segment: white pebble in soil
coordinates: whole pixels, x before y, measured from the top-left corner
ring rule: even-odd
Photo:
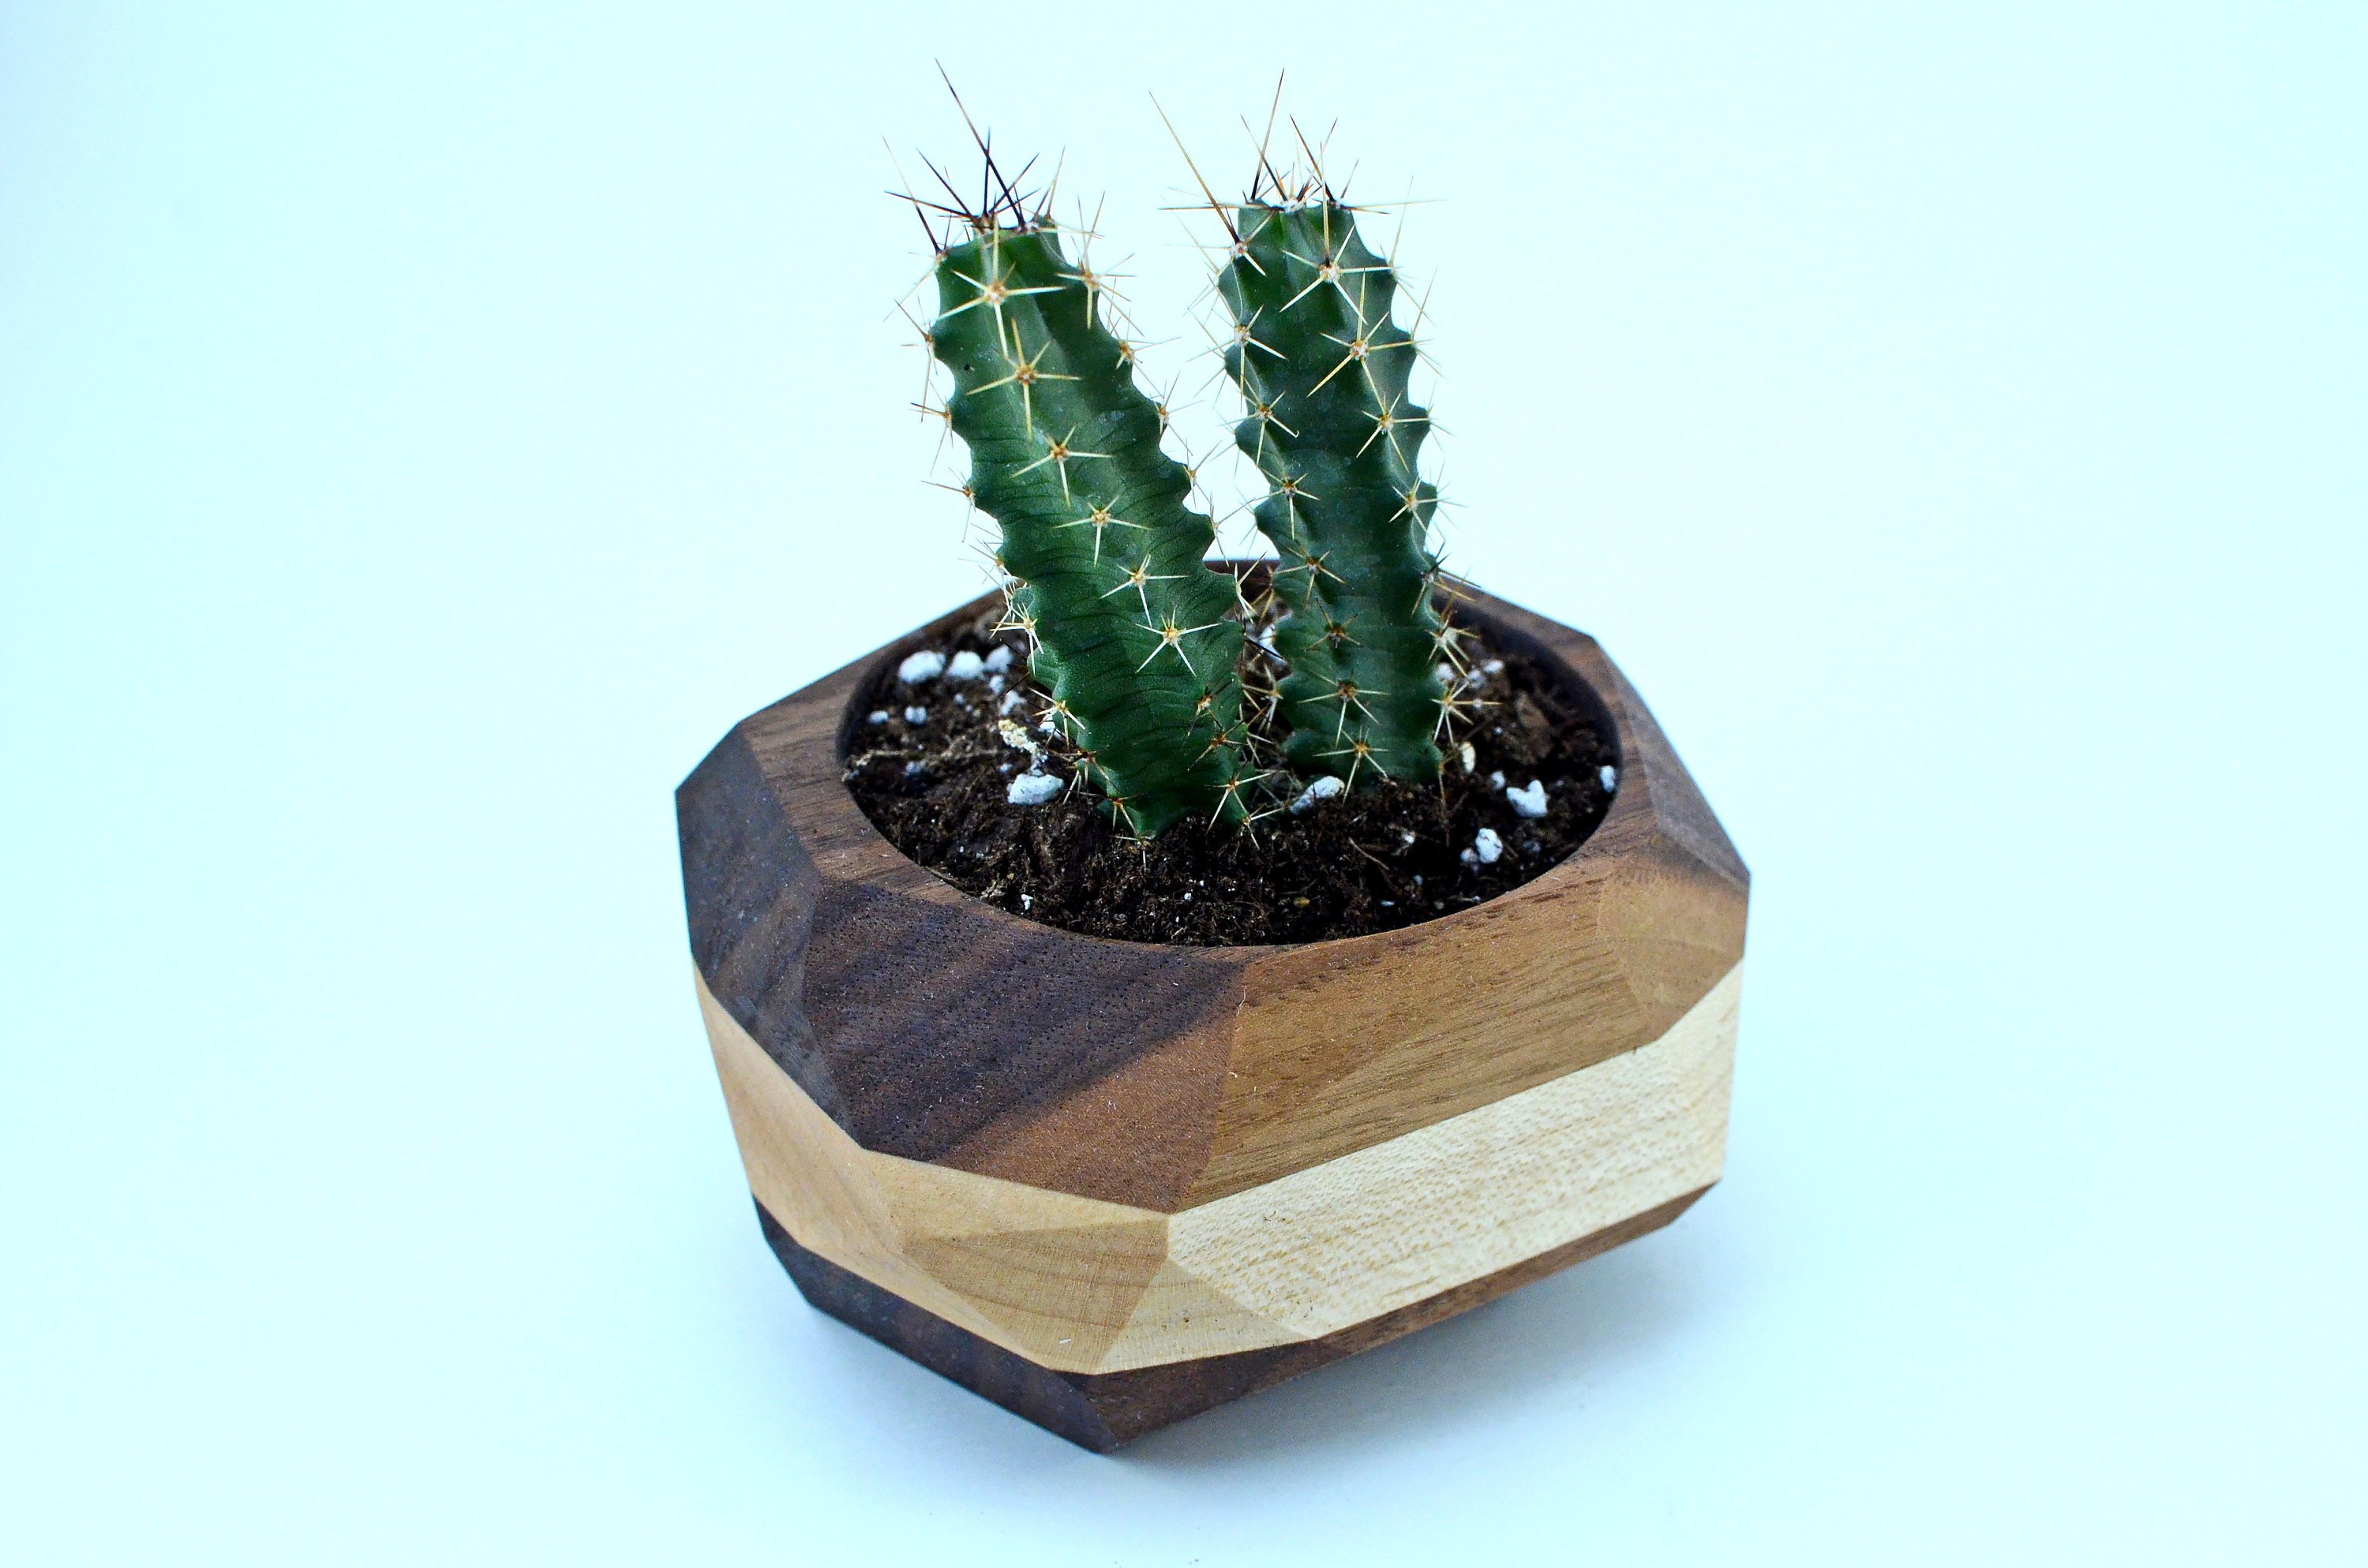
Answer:
[[[1500,771],[1493,771],[1488,777],[1489,785],[1493,789],[1502,790],[1506,784],[1505,775]]]
[[[1013,804],[1026,806],[1042,805],[1061,793],[1064,781],[1054,775],[1032,772],[1013,777],[1007,789],[1007,800]]]
[[[882,724],[888,722],[891,716],[887,710],[883,710],[871,711],[867,717],[867,722],[873,724]]]
[[[1008,715],[1023,705],[1024,698],[1021,692],[1015,690],[1005,693],[997,711],[1003,715]]]
[[[1617,790],[1618,769],[1611,765],[1604,765],[1599,770],[1599,779],[1602,789],[1607,794]]]
[[[984,670],[984,661],[977,653],[966,650],[955,653],[945,665],[943,674],[951,680],[966,681],[979,678]]]
[[[1543,817],[1547,811],[1546,792],[1542,781],[1533,779],[1525,789],[1506,788],[1504,796],[1518,816],[1533,819]]]
[[[1013,652],[1008,645],[996,645],[983,660],[983,668],[990,673],[998,674],[1008,671],[1013,664]]]
[[[899,680],[906,684],[914,684],[937,677],[946,670],[948,661],[942,653],[923,649],[909,655],[900,663],[897,673]]]
[[[1293,814],[1303,814],[1320,801],[1332,798],[1341,793],[1345,786],[1342,780],[1335,776],[1324,776],[1314,780],[1292,802],[1288,810]]]
[[[1478,831],[1472,849],[1480,864],[1493,864],[1502,856],[1503,845],[1500,836],[1492,828],[1482,827]]]
[[[904,710],[903,717],[907,723],[916,725],[925,723],[928,716],[927,707],[916,705],[906,707]]]

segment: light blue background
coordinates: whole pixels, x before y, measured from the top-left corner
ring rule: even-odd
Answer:
[[[2363,1349],[2363,523],[2368,523],[2368,14],[2356,7],[1437,8],[831,7],[103,6],[17,3],[0,30],[0,1555],[23,1562],[2362,1562]],[[1111,195],[1104,224],[1147,322],[1177,321],[1198,283],[1180,167],[1144,89],[1230,187],[1278,66],[1374,197],[1415,189],[1403,253],[1432,296],[1453,560],[1485,585],[1599,633],[1648,696],[1755,869],[1751,956],[1727,1181],[1676,1228],[1449,1325],[1099,1460],[1043,1436],[805,1310],[759,1242],[690,997],[668,791],[733,720],[976,590],[955,503],[926,488],[918,363],[889,304],[924,265],[881,137],[962,161],[935,53],[1011,149],[1067,150],[1066,190]],[[1182,340],[1156,357],[1191,392],[1209,369]]]

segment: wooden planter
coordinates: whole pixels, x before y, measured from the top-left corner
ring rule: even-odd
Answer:
[[[685,780],[677,798],[698,995],[764,1234],[812,1305],[1074,1442],[1100,1449],[1455,1313],[1671,1221],[1720,1176],[1744,944],[1748,870],[1636,693],[1591,638],[1476,593],[1468,609],[1500,641],[1556,663],[1622,759],[1610,814],[1589,839],[1548,873],[1487,903],[1396,931],[1294,947],[1176,948],[1094,938],[1032,923],[977,901],[902,856],[871,826],[840,780],[854,696],[882,663],[944,641],[987,605],[979,600],[746,719]]]

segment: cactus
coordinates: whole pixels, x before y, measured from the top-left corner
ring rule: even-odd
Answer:
[[[1213,823],[1245,821],[1244,790],[1258,775],[1245,761],[1237,661],[1243,640],[1233,580],[1203,565],[1214,531],[1208,516],[1187,506],[1191,474],[1161,449],[1165,414],[1134,386],[1133,351],[1103,324],[1100,278],[1066,258],[1058,229],[1041,213],[1027,217],[1008,195],[1002,211],[965,212],[973,238],[940,250],[936,266],[940,311],[928,331],[930,351],[954,376],[945,412],[971,454],[970,497],[1001,527],[997,562],[1009,578],[1010,619],[1031,635],[1031,675],[1052,698],[1052,717],[1079,750],[1081,771],[1131,832],[1148,838],[1190,813]]]
[[[1235,435],[1271,486],[1253,516],[1280,555],[1272,583],[1286,613],[1275,630],[1275,648],[1290,667],[1279,688],[1291,733],[1285,755],[1295,769],[1341,775],[1352,788],[1362,778],[1431,779],[1440,767],[1437,737],[1448,709],[1436,666],[1453,651],[1431,602],[1438,562],[1426,545],[1437,492],[1421,479],[1415,463],[1429,415],[1406,396],[1415,343],[1391,318],[1396,285],[1391,267],[1360,241],[1352,210],[1318,184],[1296,200],[1248,199],[1226,218],[1234,244],[1216,281],[1235,324],[1224,360],[1247,406]]]

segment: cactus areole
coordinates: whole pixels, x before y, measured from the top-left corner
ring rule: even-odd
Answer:
[[[1243,636],[1229,580],[1201,567],[1214,535],[1210,517],[1187,505],[1191,475],[1162,449],[1165,415],[1134,384],[1133,352],[1103,324],[1097,278],[1065,255],[1057,229],[1041,222],[988,231],[941,254],[936,270],[940,309],[929,330],[931,351],[955,379],[946,404],[952,429],[969,447],[971,499],[1000,526],[999,564],[1011,578],[1010,618],[1032,637],[1030,673],[1053,700],[1052,718],[1079,749],[1086,775],[1132,832],[1150,837],[1187,814],[1234,824],[1246,819],[1241,685],[1236,671]]]

